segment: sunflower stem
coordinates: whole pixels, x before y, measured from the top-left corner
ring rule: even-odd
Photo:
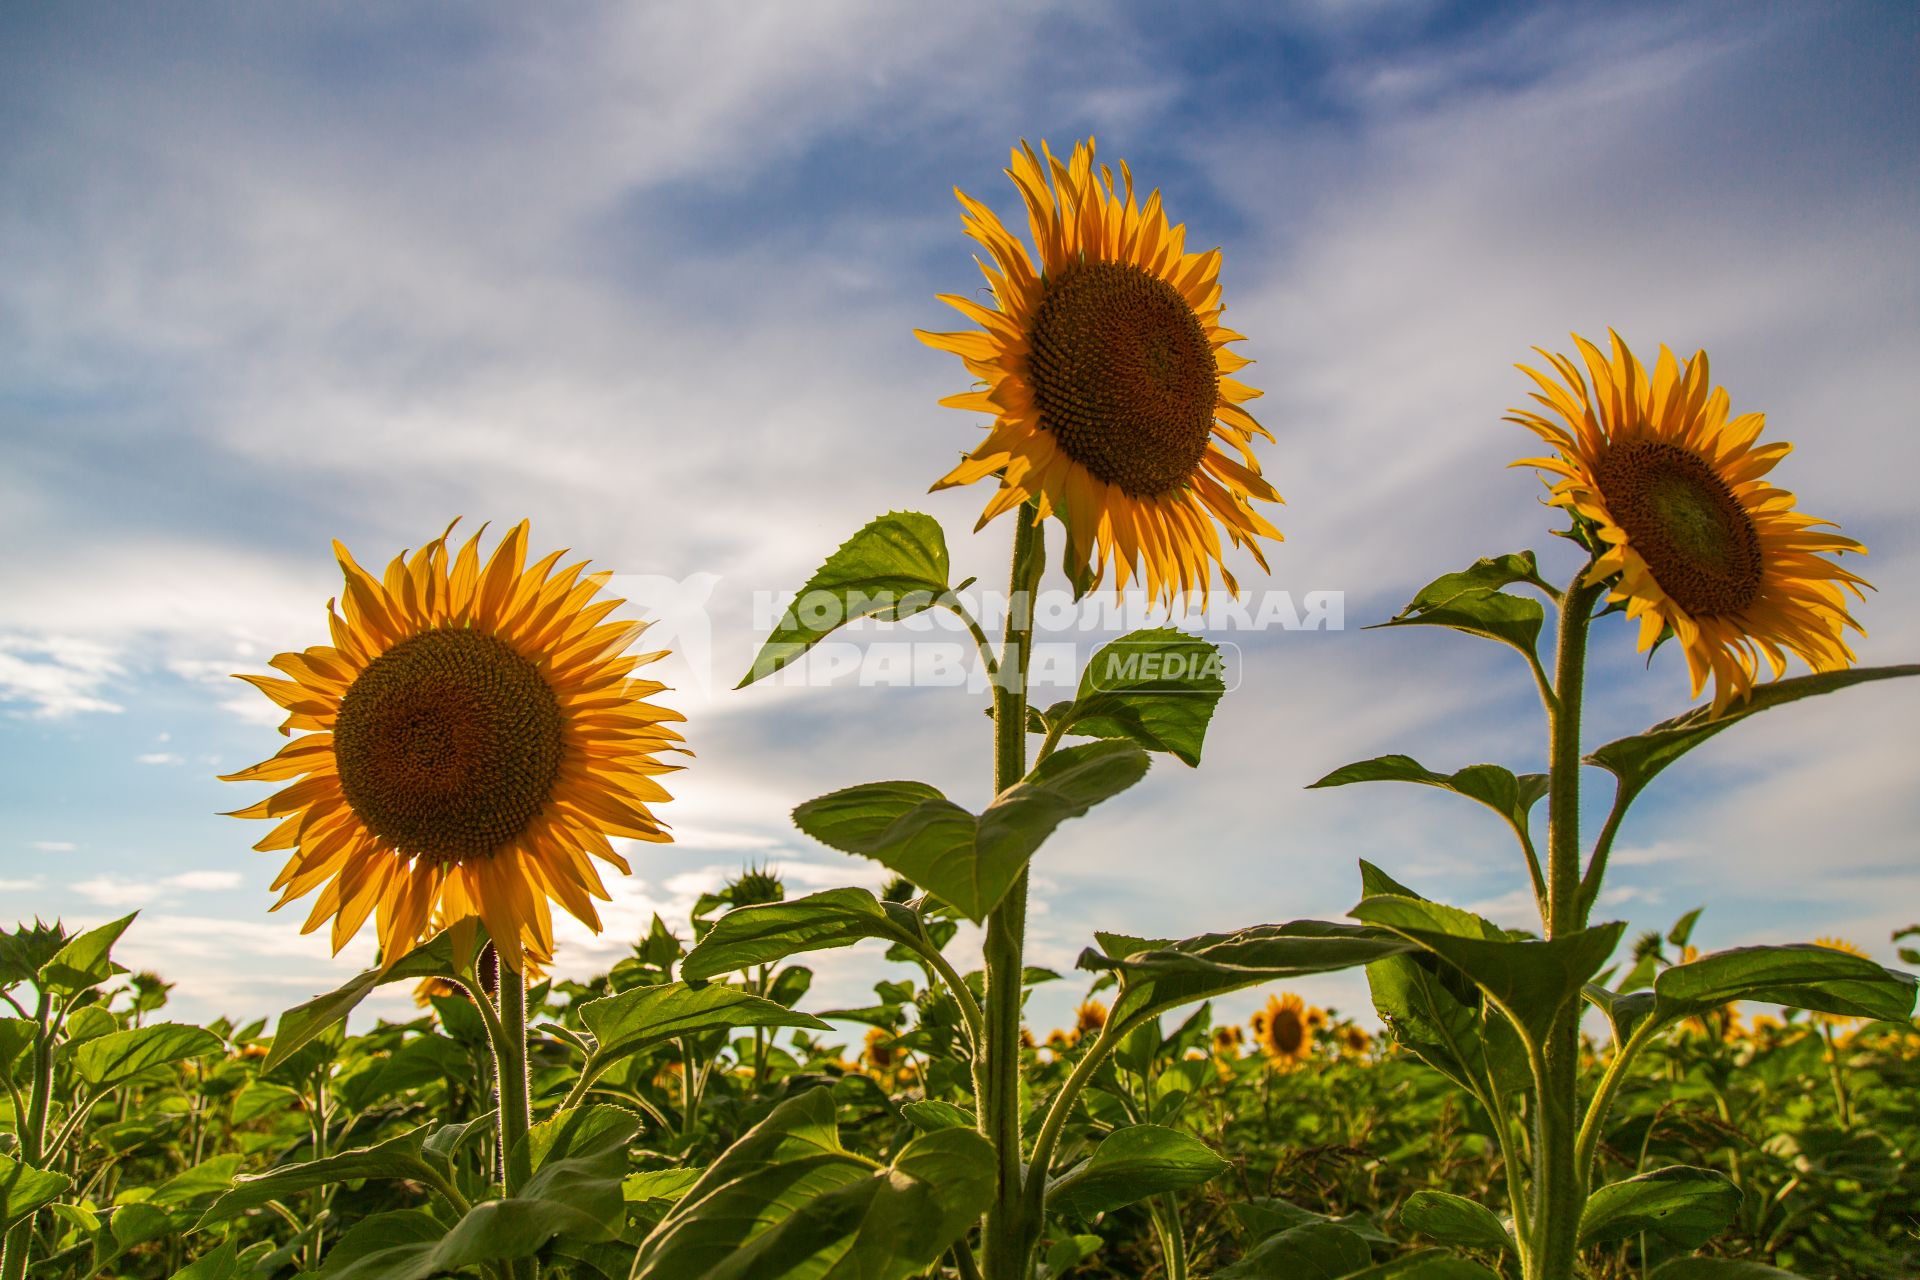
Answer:
[[[504,956],[501,961],[497,991],[501,1034],[495,1046],[498,1095],[498,1120],[505,1195],[515,1196],[531,1177],[530,1154],[524,1141],[531,1126],[526,1023],[526,983],[524,974],[509,967]]]
[[[1032,1205],[1031,1222],[1023,1177],[1020,1030],[1028,876],[1023,870],[1003,900],[988,915],[984,948],[986,1042],[980,1117],[981,1130],[995,1149],[998,1175],[995,1199],[988,1211],[983,1242],[983,1272],[986,1280],[1026,1280],[1032,1269],[1032,1255],[1042,1205]],[[1013,548],[1005,638],[993,686],[995,739],[994,788],[996,796],[1022,779],[1026,771],[1027,661],[1031,644],[1033,597],[1044,567],[1043,537],[1030,507],[1019,511]]]
[[[1535,1143],[1535,1207],[1529,1280],[1572,1280],[1577,1255],[1579,1222],[1585,1201],[1585,1179],[1577,1158],[1580,1002],[1571,1000],[1554,1019],[1539,1050]],[[1580,748],[1585,659],[1593,606],[1603,588],[1589,582],[1585,565],[1561,596],[1558,647],[1552,705],[1549,709],[1549,814],[1546,935],[1551,940],[1577,931],[1585,925],[1579,840]]]

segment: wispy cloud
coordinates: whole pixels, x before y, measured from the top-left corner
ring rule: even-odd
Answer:
[[[195,870],[153,880],[100,876],[74,882],[70,887],[73,892],[98,906],[117,907],[149,907],[177,901],[185,894],[233,890],[242,887],[246,879],[238,872],[210,870]]]
[[[0,634],[0,702],[25,703],[27,715],[37,718],[57,718],[84,712],[120,712],[125,708],[101,695],[114,679],[125,672],[114,647],[94,640],[56,634],[40,635]]]

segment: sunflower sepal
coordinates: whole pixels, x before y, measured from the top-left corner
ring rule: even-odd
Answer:
[[[803,658],[809,650],[841,627],[864,618],[895,622],[935,607],[960,608],[950,583],[950,563],[944,532],[936,520],[920,512],[890,512],[871,520],[834,551],[809,578],[766,640],[750,668],[735,687],[743,688]]]

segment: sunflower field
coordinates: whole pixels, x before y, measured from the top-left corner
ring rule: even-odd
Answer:
[[[964,231],[980,246],[987,293],[942,295],[973,327],[917,336],[961,361],[968,384],[942,403],[985,418],[937,489],[987,484],[976,535],[1010,542],[1004,616],[975,612],[939,521],[910,509],[882,513],[830,552],[764,638],[739,698],[851,623],[950,614],[978,657],[982,697],[954,696],[956,723],[977,725],[993,798],[976,813],[921,780],[861,782],[793,804],[798,832],[889,879],[791,894],[775,866],[746,866],[677,932],[658,916],[621,961],[588,981],[561,977],[555,908],[594,934],[637,845],[668,844],[672,773],[699,767],[644,633],[590,562],[537,551],[530,523],[440,535],[368,568],[336,542],[341,587],[309,637],[244,679],[271,703],[285,743],[226,781],[277,877],[270,887],[337,951],[370,929],[378,962],[268,1022],[170,1022],[168,980],[114,961],[135,914],[86,929],[26,920],[0,938],[0,1280],[165,1278],[788,1280],[1145,1280],[1742,1280],[1920,1275],[1920,1046],[1913,976],[1832,937],[1701,951],[1694,912],[1639,938],[1605,915],[1607,866],[1628,811],[1678,759],[1771,708],[1920,672],[1856,662],[1865,550],[1769,479],[1790,450],[1713,380],[1706,354],[1637,356],[1620,334],[1537,353],[1509,418],[1544,451],[1513,463],[1541,476],[1546,529],[1575,548],[1570,574],[1523,548],[1443,570],[1382,626],[1431,628],[1434,643],[1501,645],[1515,686],[1538,703],[1540,771],[1394,755],[1327,764],[1312,788],[1411,782],[1473,801],[1538,927],[1510,928],[1402,882],[1417,869],[1360,860],[1345,919],[1233,920],[1190,938],[1096,931],[1068,973],[1032,964],[1028,917],[1046,906],[1033,866],[1050,836],[1160,769],[1200,769],[1211,717],[1228,692],[1219,645],[1172,624],[1118,634],[1087,656],[1074,696],[1042,706],[1034,687],[1036,599],[1050,581],[1076,601],[1130,589],[1160,607],[1241,591],[1228,557],[1268,568],[1281,496],[1261,470],[1272,443],[1223,315],[1223,262],[1086,139],[1063,154],[1021,143],[1007,168],[1030,238],[960,192]],[[1616,692],[1589,672],[1589,643],[1619,636],[1617,613],[1640,651],[1679,650],[1692,703],[1640,733],[1598,744],[1583,734],[1583,708]],[[870,1005],[835,1009],[814,998],[809,956],[859,943],[873,959]],[[1370,1008],[1318,1008],[1293,989],[1305,978],[1363,972]],[[386,985],[415,993],[417,1017],[373,1020],[358,1006]],[[1033,1022],[1030,992],[1073,987],[1072,1026]]]

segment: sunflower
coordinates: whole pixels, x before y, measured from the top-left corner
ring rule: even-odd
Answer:
[[[1539,349],[1560,379],[1520,366],[1542,389],[1532,397],[1561,421],[1528,409],[1512,409],[1508,420],[1524,425],[1557,450],[1557,456],[1524,459],[1512,465],[1536,467],[1559,476],[1550,500],[1589,524],[1601,548],[1589,580],[1611,580],[1610,600],[1640,624],[1639,649],[1646,652],[1669,633],[1679,640],[1687,661],[1693,697],[1714,679],[1713,715],[1751,691],[1763,656],[1778,679],[1792,651],[1816,671],[1841,670],[1855,661],[1842,630],[1863,631],[1847,611],[1843,587],[1862,599],[1865,581],[1825,556],[1867,549],[1852,539],[1819,530],[1826,522],[1794,510],[1794,496],[1762,478],[1792,449],[1786,442],[1756,445],[1765,417],[1754,412],[1730,419],[1727,392],[1710,384],[1707,355],[1699,351],[1682,367],[1663,345],[1651,378],[1615,333],[1611,359],[1578,334],[1573,336],[1592,379],[1592,394],[1571,358]]]
[[[625,653],[646,624],[606,620],[622,600],[594,600],[611,573],[582,574],[586,561],[554,572],[563,551],[526,566],[527,523],[508,532],[482,566],[476,533],[449,562],[447,533],[373,577],[335,543],[345,582],[341,611],[328,607],[333,644],[279,655],[271,663],[291,679],[241,675],[289,712],[281,732],[304,731],[272,758],[226,780],[301,780],[233,816],[280,820],[255,849],[295,851],[272,886],[283,893],[274,909],[319,889],[303,933],[332,919],[331,942],[336,954],[375,912],[382,962],[392,964],[438,927],[483,922],[503,961],[516,973],[553,955],[552,900],[597,933],[601,926],[592,899],[609,897],[589,854],[629,873],[609,836],[664,843],[671,837],[647,806],[670,797],[652,776],[676,768],[657,759],[681,740],[667,725],[684,717],[644,700],[665,686],[631,677],[632,670],[663,655]]]
[[[1043,143],[1039,155],[1023,141],[1007,170],[1027,207],[1038,263],[985,205],[956,190],[966,230],[992,257],[980,265],[998,306],[990,309],[963,296],[940,296],[982,329],[948,333],[916,332],[923,342],[958,355],[983,386],[940,403],[994,415],[990,433],[934,489],[965,485],[997,474],[1000,485],[978,524],[1032,500],[1039,520],[1056,515],[1066,529],[1068,568],[1097,587],[1111,563],[1119,590],[1137,575],[1154,599],[1207,590],[1216,564],[1229,590],[1236,590],[1213,522],[1266,569],[1256,537],[1282,537],[1250,502],[1280,502],[1251,451],[1252,438],[1272,436],[1241,406],[1261,393],[1229,376],[1251,362],[1225,348],[1243,336],[1221,325],[1220,252],[1187,253],[1184,225],[1169,225],[1157,189],[1141,205],[1124,162],[1118,188],[1108,166],[1095,167],[1091,138],[1063,165]]]
[[[1370,1033],[1360,1026],[1349,1023],[1339,1029],[1339,1044],[1345,1054],[1355,1057],[1365,1057],[1371,1049],[1372,1039]]]
[[[1244,1042],[1244,1034],[1242,1028],[1236,1025],[1222,1025],[1214,1028],[1212,1040],[1214,1050],[1217,1055],[1223,1057],[1238,1057]]]
[[[1079,1004],[1076,1009],[1073,1037],[1076,1042],[1081,1038],[1097,1037],[1105,1026],[1108,1015],[1108,1008],[1099,1001],[1090,999]]]
[[[1279,1064],[1292,1065],[1306,1058],[1311,1050],[1314,1035],[1310,1022],[1311,1012],[1293,992],[1270,997],[1264,1009],[1255,1013],[1253,1024],[1262,1049],[1270,1059]]]
[[[866,1034],[862,1056],[876,1071],[884,1072],[895,1066],[900,1054],[895,1047],[896,1036],[891,1032],[876,1026],[869,1029]]]

